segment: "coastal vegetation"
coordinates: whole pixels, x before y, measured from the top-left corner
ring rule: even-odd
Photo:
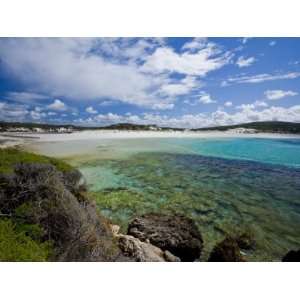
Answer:
[[[17,148],[7,148],[1,149],[0,147],[0,173],[9,173],[13,172],[14,166],[21,163],[42,163],[46,164],[46,163],[54,165],[57,169],[63,172],[73,170],[73,167],[66,163],[61,160],[32,153],[24,151],[21,151]]]
[[[43,242],[41,238],[41,233],[42,229],[36,224],[24,224],[16,220],[13,221],[9,218],[4,218],[2,217],[0,221],[0,261],[47,261],[51,255],[52,247],[51,242],[47,241]]]
[[[79,126],[68,124],[63,124],[59,125],[55,124],[31,123],[7,122],[0,121],[0,132],[32,132],[41,133],[45,132],[58,133],[70,133],[74,131],[95,130],[119,130],[142,131],[182,131],[187,130],[184,128],[180,128],[160,126],[153,124],[147,124],[119,123],[106,126]],[[259,132],[269,133],[300,134],[300,123],[273,121],[262,121],[260,122],[242,123],[233,125],[198,128],[189,129],[193,131],[224,131],[242,128],[255,130]]]
[[[86,189],[80,173],[75,169],[61,161],[47,157],[21,151],[17,149],[2,149],[0,154],[0,261],[7,261],[112,261],[121,259],[122,255],[112,236],[108,220],[99,214],[92,201],[86,195]]]
[[[255,122],[239,124],[236,125],[220,126],[202,128],[192,129],[195,131],[225,131],[239,128],[254,129],[258,131],[259,132],[274,133],[295,134],[300,134],[300,123],[287,122],[273,121],[265,121],[263,122]]]

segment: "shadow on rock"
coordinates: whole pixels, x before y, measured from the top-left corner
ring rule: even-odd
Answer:
[[[133,220],[128,227],[128,235],[133,236],[143,242],[148,242],[165,251],[168,251],[175,256],[179,257],[181,261],[194,261],[200,257],[203,246],[203,239],[196,225],[192,219],[179,215],[167,215],[150,213],[152,214],[146,214]]]

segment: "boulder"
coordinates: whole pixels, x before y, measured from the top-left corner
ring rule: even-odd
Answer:
[[[245,232],[235,238],[238,245],[240,249],[247,250],[252,250],[254,249],[256,244],[255,242],[254,235],[250,232]]]
[[[294,250],[292,250],[288,252],[282,259],[283,262],[300,262],[300,250],[296,251]]]
[[[170,253],[166,253],[159,248],[149,243],[143,242],[136,238],[132,236],[128,235],[119,234],[118,238],[119,240],[119,246],[125,256],[127,256],[133,259],[138,262],[152,262],[181,261]]]
[[[164,251],[168,251],[173,255],[179,257],[181,261],[193,261],[200,258],[201,253],[203,246],[203,239],[196,225],[192,219],[179,215],[167,215],[150,213],[152,214],[146,214],[140,217],[135,218],[128,226],[128,234],[133,236],[144,242],[148,241],[152,244],[158,247]]]
[[[167,250],[165,251],[164,252],[164,257],[165,261],[170,262],[179,262],[181,261],[180,258],[179,258],[175,256],[170,252]]]
[[[208,260],[210,262],[242,262],[246,260],[243,257],[240,252],[240,249],[237,242],[234,238],[230,237],[226,237],[223,241],[217,244],[213,249]]]

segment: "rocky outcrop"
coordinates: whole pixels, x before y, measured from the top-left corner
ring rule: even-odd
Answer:
[[[1,187],[0,204],[0,212],[16,219],[21,217],[23,222],[29,224],[37,224],[44,230],[43,239],[53,242],[54,253],[50,259],[57,261],[104,261],[129,260],[122,255],[112,234],[107,220],[97,213],[96,208],[92,202],[87,199],[83,192],[84,183],[80,183],[80,174],[77,170],[70,174],[65,174],[57,170],[53,165],[49,164],[34,163],[32,164],[27,163],[16,165],[13,175],[1,175],[0,182]],[[81,195],[79,200],[78,195]]]
[[[230,237],[226,237],[223,241],[217,244],[213,249],[208,260],[210,262],[241,262],[245,261],[244,257],[241,255],[239,246],[237,242],[234,238]]]
[[[240,249],[247,250],[251,250],[255,249],[256,244],[254,236],[254,234],[250,232],[244,232],[236,237],[235,239]]]
[[[290,251],[282,258],[282,262],[300,262],[300,250],[294,251],[296,250],[292,250]]]
[[[127,256],[133,259],[138,262],[179,262],[180,260],[179,258],[173,255],[168,251],[163,251],[159,248],[149,243],[142,242],[138,239],[132,236],[120,234],[118,238],[119,240],[119,246],[125,256]]]
[[[120,248],[125,256],[130,258],[137,262],[179,262],[180,260],[179,258],[173,255],[168,251],[164,251],[148,242],[143,242],[139,240],[139,239],[129,235],[120,234],[119,231],[120,227],[117,225],[111,225],[111,229],[113,234],[118,240],[118,244]]]
[[[194,261],[200,257],[203,246],[203,239],[196,225],[192,219],[179,215],[171,215],[155,214],[147,214],[134,219],[129,225],[127,234],[133,236],[143,242],[148,242],[164,251],[168,251],[175,256],[179,257],[181,261]]]

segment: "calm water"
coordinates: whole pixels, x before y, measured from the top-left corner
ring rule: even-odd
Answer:
[[[72,157],[71,162],[78,166],[86,177],[91,189],[96,194],[98,206],[104,214],[125,227],[129,220],[136,215],[150,211],[180,212],[192,217],[196,222],[204,238],[205,245],[203,260],[207,257],[213,246],[227,234],[249,231],[255,235],[257,246],[255,250],[246,252],[249,261],[278,261],[288,250],[300,248],[300,139],[257,139],[253,138],[183,139],[147,139],[112,141],[94,145],[91,153]],[[68,145],[73,149],[77,145]],[[57,149],[64,146],[57,144]]]
[[[225,138],[214,140],[208,139],[204,140],[184,139],[172,141],[176,144],[191,150],[198,154],[217,157],[235,159],[251,160],[266,163],[278,164],[297,167],[300,167],[300,139],[277,139],[247,138],[223,139]]]

